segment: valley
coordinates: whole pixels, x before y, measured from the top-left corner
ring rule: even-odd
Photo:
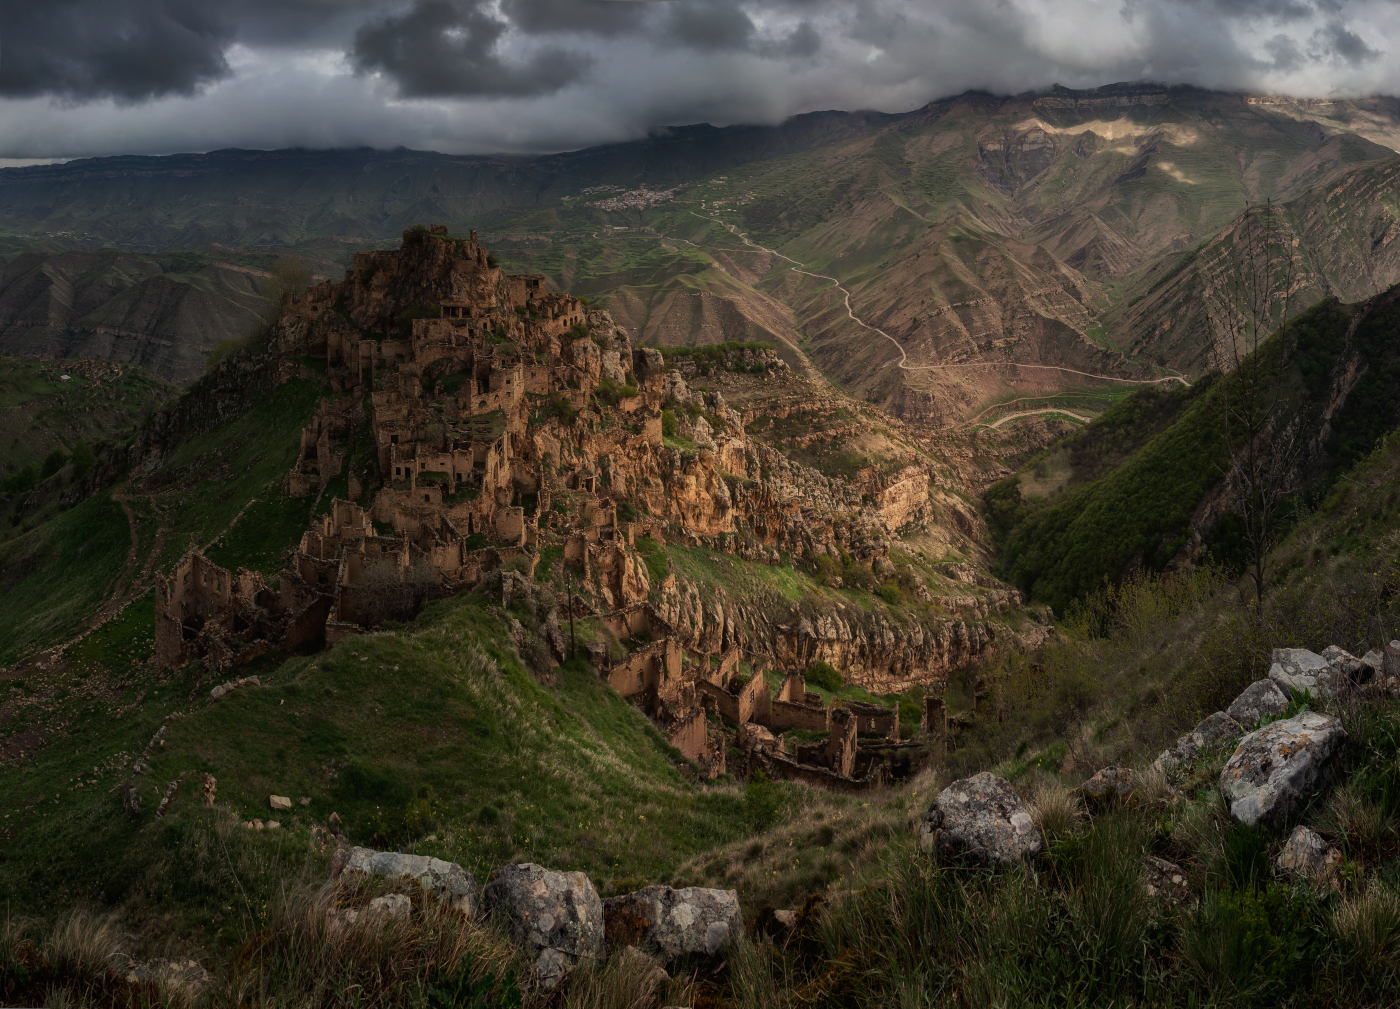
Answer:
[[[1400,406],[1398,102],[1388,98],[1316,102],[1137,84],[999,98],[971,91],[904,114],[814,113],[775,127],[683,127],[641,141],[541,157],[455,157],[412,151],[230,151],[1,170],[0,455],[0,886],[11,898],[0,946],[0,1003],[110,1005],[884,1006],[888,1005],[1384,1005],[1400,969]],[[1218,368],[1221,308],[1261,251],[1283,294],[1264,305],[1236,367]],[[1256,448],[1275,484],[1261,540],[1247,484]]]

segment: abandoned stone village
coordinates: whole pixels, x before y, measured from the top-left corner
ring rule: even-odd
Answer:
[[[863,487],[827,478],[746,435],[744,418],[717,393],[698,392],[656,348],[636,348],[608,314],[564,293],[549,292],[543,275],[504,275],[476,240],[436,227],[407,232],[399,250],[358,253],[343,283],[321,282],[285,299],[273,341],[285,361],[323,362],[332,390],[301,437],[300,459],[286,477],[286,492],[322,506],[274,586],[250,570],[227,571],[193,550],[157,585],[156,656],[164,669],[201,659],[209,670],[225,673],[273,649],[293,650],[364,633],[383,620],[410,618],[422,602],[494,579],[507,605],[513,593],[529,593],[543,562],[566,593],[540,633],[557,663],[571,648],[560,620],[595,618],[612,638],[582,645],[613,689],[641,705],[673,745],[711,777],[726,771],[726,749],[736,742],[747,768],[848,791],[910,775],[929,757],[928,740],[900,740],[898,709],[843,701],[827,705],[806,687],[801,670],[820,658],[884,694],[924,685],[923,729],[941,739],[949,729],[939,686],[949,670],[990,646],[1005,627],[989,617],[1020,604],[1016,593],[1000,588],[947,601],[948,617],[901,634],[862,633],[853,622],[798,619],[761,627],[720,594],[703,593],[674,570],[655,579],[638,544],[675,542],[774,566],[787,556],[848,555],[887,569],[890,540],[934,515],[928,471],[917,467],[871,477]],[[780,383],[788,368],[773,352],[743,351]],[[800,745],[784,739],[794,729],[825,740]]]

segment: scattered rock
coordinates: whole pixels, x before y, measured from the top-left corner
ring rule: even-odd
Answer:
[[[205,772],[202,776],[202,791],[203,805],[206,807],[212,807],[215,801],[217,786],[216,778],[211,774]]]
[[[1274,722],[1244,737],[1221,773],[1220,788],[1230,807],[1231,817],[1237,822],[1250,826],[1260,824],[1273,829],[1282,828],[1291,814],[1313,790],[1324,785],[1346,741],[1346,733],[1338,719],[1319,713],[1306,711],[1293,718]]]
[[[275,820],[269,820],[264,823],[265,829],[280,829],[280,822]]]
[[[432,895],[439,904],[447,906],[469,917],[474,917],[478,910],[476,884],[472,875],[457,864],[432,857],[391,852],[380,852],[361,847],[353,847],[344,859],[343,867],[337,864],[340,860],[340,852],[333,861],[332,872],[335,877],[345,872],[382,876],[390,879],[409,878],[415,881],[423,891]]]
[[[298,797],[296,801],[299,805],[306,806],[310,805],[311,799],[309,796],[301,796],[303,797]]]
[[[524,945],[545,988],[554,988],[580,956],[596,956],[602,948],[604,937],[604,917],[602,904],[592,883],[584,873],[550,871],[532,862],[505,866],[493,870],[483,894],[486,905],[505,919],[516,942]]]
[[[1161,770],[1170,770],[1182,764],[1192,762],[1205,749],[1238,739],[1244,731],[1238,722],[1223,712],[1215,712],[1202,721],[1190,732],[1179,738],[1175,744],[1159,755],[1153,766]]]
[[[122,790],[122,802],[123,810],[130,814],[139,814],[142,809],[142,805],[140,795],[138,790],[134,784],[127,783]]]
[[[283,796],[271,795],[269,799],[270,806],[273,810],[282,811],[290,811],[292,804],[290,798]]]
[[[1225,714],[1236,721],[1242,728],[1252,729],[1265,716],[1281,716],[1288,710],[1289,698],[1285,692],[1274,680],[1266,678],[1253,682],[1241,692],[1226,710]]]
[[[182,988],[188,991],[198,991],[209,983],[210,975],[198,962],[191,959],[158,958],[147,962],[131,965],[124,978],[129,984],[152,983],[163,983],[168,986]]]
[[[412,905],[411,900],[408,896],[400,894],[390,894],[370,899],[368,913],[373,914],[383,913],[392,918],[407,917],[411,911]]]
[[[987,772],[981,772],[968,778],[956,781],[935,798],[919,827],[918,840],[921,849],[947,857],[961,854],[981,862],[996,865],[1009,865],[1041,851],[1044,843],[1027,810],[1008,782]]]
[[[1285,873],[1317,881],[1330,880],[1342,859],[1342,853],[1339,847],[1330,843],[1310,828],[1301,825],[1296,827],[1286,843],[1276,861],[1278,868]]]
[[[691,887],[676,889],[665,886],[650,886],[640,890],[603,901],[606,938],[609,943],[635,947],[659,955],[664,962],[687,953],[714,956],[744,930],[736,891]]]
[[[1184,872],[1179,866],[1155,856],[1149,856],[1145,859],[1142,874],[1143,886],[1148,896],[1164,900],[1173,906],[1188,903],[1191,898],[1191,891]]]
[[[228,681],[212,688],[210,692],[210,703],[219,699],[234,690],[247,685],[260,686],[260,678],[256,675],[232,681]]]
[[[1134,797],[1135,789],[1134,775],[1131,769],[1119,767],[1103,768],[1077,789],[1087,804],[1093,808],[1107,808],[1122,802],[1128,802]]]
[[[1278,684],[1291,699],[1300,698],[1306,691],[1316,698],[1322,693],[1319,680],[1327,681],[1328,663],[1323,657],[1306,649],[1284,648],[1274,648],[1272,655],[1273,661],[1267,677]]]

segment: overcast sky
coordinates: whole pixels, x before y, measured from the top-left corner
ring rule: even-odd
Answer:
[[[1306,96],[1348,96],[1400,92],[1400,0],[801,0],[0,0],[0,159],[53,159],[95,155],[284,147],[403,146],[457,153],[554,151],[643,136],[651,129],[687,123],[776,122],[793,113],[826,109],[903,111],[973,87],[1009,94],[1059,83],[1078,88],[1138,79]]]

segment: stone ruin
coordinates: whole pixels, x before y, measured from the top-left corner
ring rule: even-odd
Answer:
[[[492,264],[473,232],[462,240],[439,227],[407,232],[400,250],[357,253],[342,283],[322,282],[285,297],[273,344],[283,359],[323,358],[331,390],[306,428],[284,488],[319,510],[273,590],[253,571],[229,572],[193,551],[160,584],[157,595],[157,659],[164,669],[197,659],[225,671],[275,649],[292,650],[364,632],[385,619],[410,619],[424,599],[468,588],[506,565],[533,575],[543,549],[557,548],[576,590],[568,605],[598,616],[622,640],[645,630],[652,642],[602,671],[617,690],[643,700],[678,749],[718,774],[726,747],[706,728],[705,704],[743,726],[834,729],[832,711],[817,710],[797,687],[770,698],[759,675],[749,693],[731,694],[736,662],[698,676],[681,674],[683,652],[706,661],[736,653],[744,634],[730,616],[715,623],[695,599],[693,619],[668,621],[691,605],[672,574],[656,586],[637,545],[640,537],[726,549],[756,563],[780,563],[780,554],[846,553],[876,565],[887,564],[888,538],[929,513],[928,473],[912,469],[865,488],[831,480],[746,437],[743,418],[717,394],[692,393],[658,350],[635,347],[609,316],[566,294],[550,292],[542,275],[508,276]],[[912,750],[876,713],[847,705],[857,735],[894,732],[885,742],[844,742],[832,750],[761,748],[766,766],[792,777],[833,775],[838,785],[897,772]],[[668,444],[661,429],[664,405],[683,404],[686,441]]]

